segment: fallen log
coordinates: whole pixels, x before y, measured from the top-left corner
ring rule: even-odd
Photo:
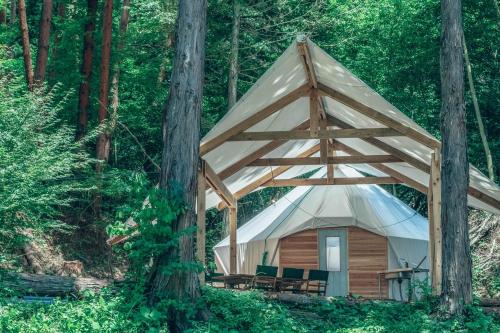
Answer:
[[[479,302],[480,306],[485,307],[500,307],[500,298],[481,298]]]
[[[17,273],[11,272],[0,273],[0,289],[18,294],[44,296],[59,296],[76,295],[85,290],[97,291],[111,283],[110,280],[91,278],[60,276],[40,274]]]

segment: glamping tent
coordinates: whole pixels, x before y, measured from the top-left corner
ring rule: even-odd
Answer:
[[[428,250],[428,221],[415,211],[377,185],[333,185],[331,186],[302,186],[296,188],[246,223],[237,230],[237,273],[255,274],[256,265],[263,263],[281,267],[291,267],[309,269],[322,269],[330,271],[331,282],[326,295],[344,295],[351,293],[369,297],[379,297],[377,272],[408,266],[415,267],[422,261],[421,268],[428,268],[427,254]],[[227,274],[229,270],[229,236],[214,247],[215,259],[219,269]],[[393,283],[389,285],[382,279],[381,291],[382,297],[400,298],[399,289]],[[335,170],[336,175],[343,177],[362,177],[359,172],[348,166],[338,166]],[[312,178],[326,178],[326,168],[322,167]]]

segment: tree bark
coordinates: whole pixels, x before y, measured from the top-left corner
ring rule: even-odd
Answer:
[[[84,30],[83,55],[83,60],[81,70],[82,82],[80,83],[79,92],[78,117],[76,138],[79,140],[85,135],[88,122],[88,113],[90,101],[90,80],[92,72],[92,68],[94,45],[94,41],[93,37],[96,24],[97,0],[87,0],[87,13],[86,22]]]
[[[58,24],[62,25],[64,18],[66,14],[66,9],[64,1],[59,1],[56,6],[56,16],[60,18],[57,21],[58,25],[55,26],[55,35],[52,47],[51,64],[48,77],[48,81],[55,81],[57,77],[57,70],[56,72],[57,67],[56,65],[58,60],[59,52],[59,45],[62,39],[63,29]]]
[[[493,182],[495,178],[493,165],[492,156],[489,146],[485,129],[480,111],[477,97],[473,80],[472,73],[471,65],[466,44],[465,38],[463,38],[464,59],[465,59],[467,74],[468,81],[476,117],[478,124],[481,140],[485,151],[488,173],[489,177]]]
[[[230,63],[228,83],[228,111],[236,103],[237,99],[238,66],[239,39],[240,21],[240,0],[233,0],[233,21],[232,25],[231,46]]]
[[[27,22],[25,0],[18,0],[19,19],[20,23],[20,29],[22,37],[22,41],[23,55],[24,61],[25,75],[29,91],[33,91],[34,75],[32,64],[30,47],[29,36],[29,32]]]
[[[441,113],[442,153],[442,213],[441,211],[443,244],[442,263],[442,291],[441,300],[446,312],[451,315],[463,313],[465,304],[472,303],[472,264],[468,233],[468,222],[467,195],[469,180],[466,134],[466,118],[464,96],[464,84],[462,36],[462,13],[460,0],[441,0],[442,26],[440,61],[441,71],[441,96],[442,100]]]
[[[65,296],[71,294],[78,294],[85,290],[98,290],[108,285],[111,281],[92,278],[76,278],[64,276],[60,276],[40,274],[17,273],[9,272],[3,272],[0,276],[0,284],[3,288],[27,295],[50,296]]]
[[[50,43],[50,33],[52,14],[52,0],[44,0],[43,2],[40,23],[39,32],[38,49],[36,61],[35,74],[35,83],[40,86],[45,81],[45,77],[48,60],[48,56]]]
[[[174,67],[172,73],[168,102],[163,114],[163,147],[160,180],[160,188],[165,190],[170,189],[174,186],[180,186],[183,192],[183,198],[188,208],[173,224],[173,231],[178,232],[196,225],[196,217],[194,209],[197,193],[197,175],[199,156],[201,104],[202,100],[204,69],[206,25],[206,12],[207,4],[206,0],[180,0],[179,5],[175,43]],[[166,297],[185,303],[195,304],[196,300],[200,295],[199,281],[197,272],[186,270],[177,270],[168,275],[163,268],[170,262],[177,261],[188,263],[194,261],[194,235],[190,234],[180,237],[178,248],[169,250],[155,258],[152,273],[146,290],[150,304],[154,304]],[[171,309],[168,321],[170,332],[176,332],[183,331],[188,323],[185,311]]]
[[[111,125],[110,134],[116,126],[117,116],[118,116],[119,98],[119,89],[120,67],[121,61],[117,60],[114,67],[114,71],[112,81],[112,106]],[[123,51],[125,34],[127,30],[129,20],[130,0],[123,0],[122,9],[119,28],[119,41],[117,47],[118,59],[121,59],[120,54]]]
[[[1,25],[5,25],[7,23],[6,16],[6,9],[5,4],[2,4],[0,8],[0,23]]]

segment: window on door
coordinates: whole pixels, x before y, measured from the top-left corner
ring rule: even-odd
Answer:
[[[327,271],[337,271],[337,272],[341,271],[340,267],[340,237],[326,237],[326,265]]]

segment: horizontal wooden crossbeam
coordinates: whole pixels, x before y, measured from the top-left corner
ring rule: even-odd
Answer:
[[[386,163],[401,162],[401,159],[390,155],[361,155],[357,156],[343,156],[327,157],[327,164],[345,164],[378,163]],[[268,158],[258,159],[249,164],[248,166],[272,166],[295,165],[322,165],[320,157],[306,157],[304,158]]]
[[[289,131],[274,131],[252,132],[243,132],[231,137],[228,141],[257,141],[280,140],[293,140],[316,139],[350,138],[366,138],[377,137],[402,136],[402,134],[395,130],[390,128],[368,128],[366,129],[322,129],[315,132],[303,130]]]
[[[207,182],[210,186],[218,195],[225,203],[228,207],[236,207],[237,203],[237,200],[231,192],[226,186],[220,178],[205,160],[205,174]]]
[[[315,178],[301,179],[274,179],[269,181],[261,186],[268,187],[277,187],[300,186],[310,186],[333,185],[349,185],[372,184],[398,184],[402,182],[394,177],[354,177],[350,178],[343,177],[339,178],[334,178],[332,182],[325,178],[313,179]]]

